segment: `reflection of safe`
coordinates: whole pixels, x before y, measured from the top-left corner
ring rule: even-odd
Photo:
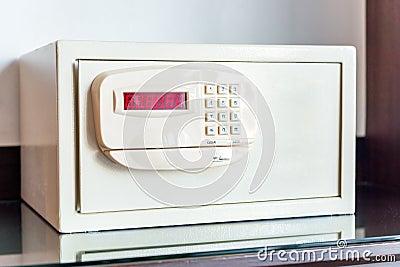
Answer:
[[[147,44],[69,41],[59,41],[22,56],[20,63],[21,86],[22,198],[60,232],[76,232],[172,225],[354,213],[355,74],[355,50],[349,47],[214,45]]]
[[[270,220],[208,224],[171,227],[162,227],[142,229],[132,229],[113,231],[104,231],[92,233],[59,234],[23,204],[21,207],[23,262],[31,264],[84,262],[104,260],[173,255],[188,256],[188,254],[210,252],[233,250],[246,249],[248,254],[252,249],[255,255],[260,248],[276,246],[300,245],[319,242],[330,242],[342,239],[346,240],[355,238],[355,215],[333,216],[325,216]]]

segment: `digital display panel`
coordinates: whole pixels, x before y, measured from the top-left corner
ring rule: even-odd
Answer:
[[[124,110],[183,110],[187,109],[186,100],[186,92],[124,92]]]

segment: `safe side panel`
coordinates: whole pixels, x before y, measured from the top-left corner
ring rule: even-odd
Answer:
[[[39,214],[47,219],[50,223],[56,227],[59,225],[59,188],[58,140],[57,85],[56,54],[56,44],[50,44],[21,57],[20,62],[20,121],[21,151],[21,195],[22,199],[31,205]]]

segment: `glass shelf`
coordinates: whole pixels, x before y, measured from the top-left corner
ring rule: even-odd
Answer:
[[[346,240],[347,244],[370,242],[400,240],[400,234],[400,195],[382,188],[364,185],[358,187],[357,200],[357,211],[355,215],[329,216],[253,221],[183,226],[94,232],[69,234],[60,234],[56,231],[31,209],[26,204],[18,202],[0,202],[0,265],[23,265],[76,263],[80,265],[88,264],[117,263],[123,263],[195,257],[238,254],[245,253],[257,253],[266,247],[276,250],[285,249],[336,246],[337,240]]]

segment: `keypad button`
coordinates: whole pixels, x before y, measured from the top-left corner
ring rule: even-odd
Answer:
[[[217,86],[215,85],[205,85],[205,94],[215,94],[216,92],[216,90]]]
[[[222,135],[227,135],[228,133],[228,128],[225,126],[219,126],[219,134]]]
[[[216,103],[215,99],[211,98],[209,98],[205,100],[205,104],[206,108],[214,108],[216,104],[215,101]]]
[[[230,101],[230,106],[233,108],[238,108],[239,106],[239,99],[237,98],[231,98]]]
[[[240,133],[240,126],[238,125],[231,125],[230,129],[230,133],[233,135],[239,135]]]
[[[211,136],[216,134],[216,127],[214,126],[206,126],[206,135],[207,135]]]
[[[219,85],[218,88],[218,94],[227,94],[228,92],[228,87],[225,85]]]
[[[215,116],[213,112],[207,112],[205,115],[205,120],[208,121],[213,121],[215,120]]]
[[[239,112],[231,112],[230,116],[230,120],[233,121],[239,121],[240,117],[239,114]]]
[[[230,85],[230,93],[233,94],[237,94],[239,90],[239,86],[237,85]]]
[[[220,112],[218,115],[218,120],[221,121],[227,121],[228,119],[228,114],[225,112]]]
[[[227,99],[225,98],[219,98],[218,101],[218,107],[224,108],[227,107]]]

